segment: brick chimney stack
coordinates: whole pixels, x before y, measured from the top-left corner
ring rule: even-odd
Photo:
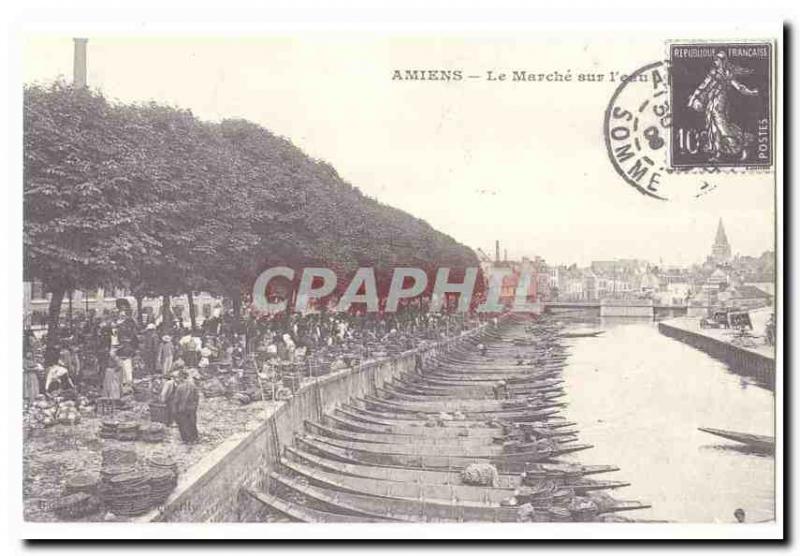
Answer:
[[[81,38],[74,38],[74,52],[73,75],[73,86],[76,88],[85,88],[87,85],[87,81],[86,46],[89,39]]]

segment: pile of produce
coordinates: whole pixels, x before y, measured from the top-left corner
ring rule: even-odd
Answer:
[[[110,415],[127,408],[128,404],[124,400],[104,397],[100,397],[96,399],[96,411],[98,415]]]
[[[236,401],[237,401],[242,405],[246,405],[256,400],[256,397],[251,397],[251,394],[246,392],[239,392],[232,395],[231,398]]]
[[[202,388],[203,394],[205,398],[210,398],[224,396],[226,393],[226,388],[218,378],[212,378],[203,382]]]
[[[29,425],[35,428],[43,428],[52,426],[56,424],[74,425],[81,421],[81,415],[78,404],[73,400],[69,400],[58,398],[49,401],[44,395],[39,395],[32,404],[28,412],[28,421]],[[88,407],[88,403],[84,407]]]
[[[468,465],[462,470],[461,475],[462,482],[466,485],[483,486],[493,486],[498,478],[498,472],[494,465],[483,463],[474,463]]]

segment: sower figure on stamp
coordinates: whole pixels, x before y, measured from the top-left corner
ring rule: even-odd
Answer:
[[[196,420],[199,398],[198,390],[193,381],[189,376],[186,370],[182,369],[178,372],[178,383],[176,387],[174,397],[175,419],[178,425],[181,438],[185,443],[195,443],[198,438],[198,433],[196,424]]]
[[[746,147],[752,144],[755,140],[754,134],[745,131],[738,125],[731,121],[728,108],[728,94],[731,88],[746,96],[758,96],[758,89],[750,89],[738,81],[737,77],[751,74],[752,70],[738,66],[729,61],[725,52],[721,51],[716,54],[712,67],[704,80],[690,96],[688,106],[698,112],[705,112],[705,129],[707,136],[706,150],[712,154],[710,160],[715,161],[722,157],[737,157],[744,161],[747,157]]]

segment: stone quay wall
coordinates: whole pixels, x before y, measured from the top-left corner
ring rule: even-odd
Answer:
[[[657,327],[661,333],[706,352],[711,356],[727,363],[736,369],[748,374],[759,378],[774,388],[775,370],[775,359],[752,350],[734,345],[698,331],[689,330],[683,327],[677,326],[667,322],[660,322]]]

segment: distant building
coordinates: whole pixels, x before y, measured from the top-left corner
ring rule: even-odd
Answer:
[[[753,309],[768,306],[772,304],[773,297],[756,286],[748,285],[742,285],[731,291],[730,301],[733,305],[749,309]]]
[[[500,290],[500,303],[510,307],[515,301],[517,290],[520,285],[523,275],[529,275],[530,279],[525,298],[526,303],[534,303],[550,290],[551,275],[545,261],[539,257],[532,260],[524,256],[521,261],[508,260],[507,255],[500,259],[500,243],[495,241],[495,256],[493,261],[480,247],[476,250],[487,287],[494,271],[511,271],[503,278]]]
[[[574,267],[562,267],[558,269],[558,297],[560,301],[569,301],[574,302],[587,300],[586,294],[587,284],[587,277],[583,270]]]
[[[730,263],[731,257],[731,248],[727,238],[722,219],[720,219],[712,248],[712,251],[710,257],[710,262],[717,265]]]

